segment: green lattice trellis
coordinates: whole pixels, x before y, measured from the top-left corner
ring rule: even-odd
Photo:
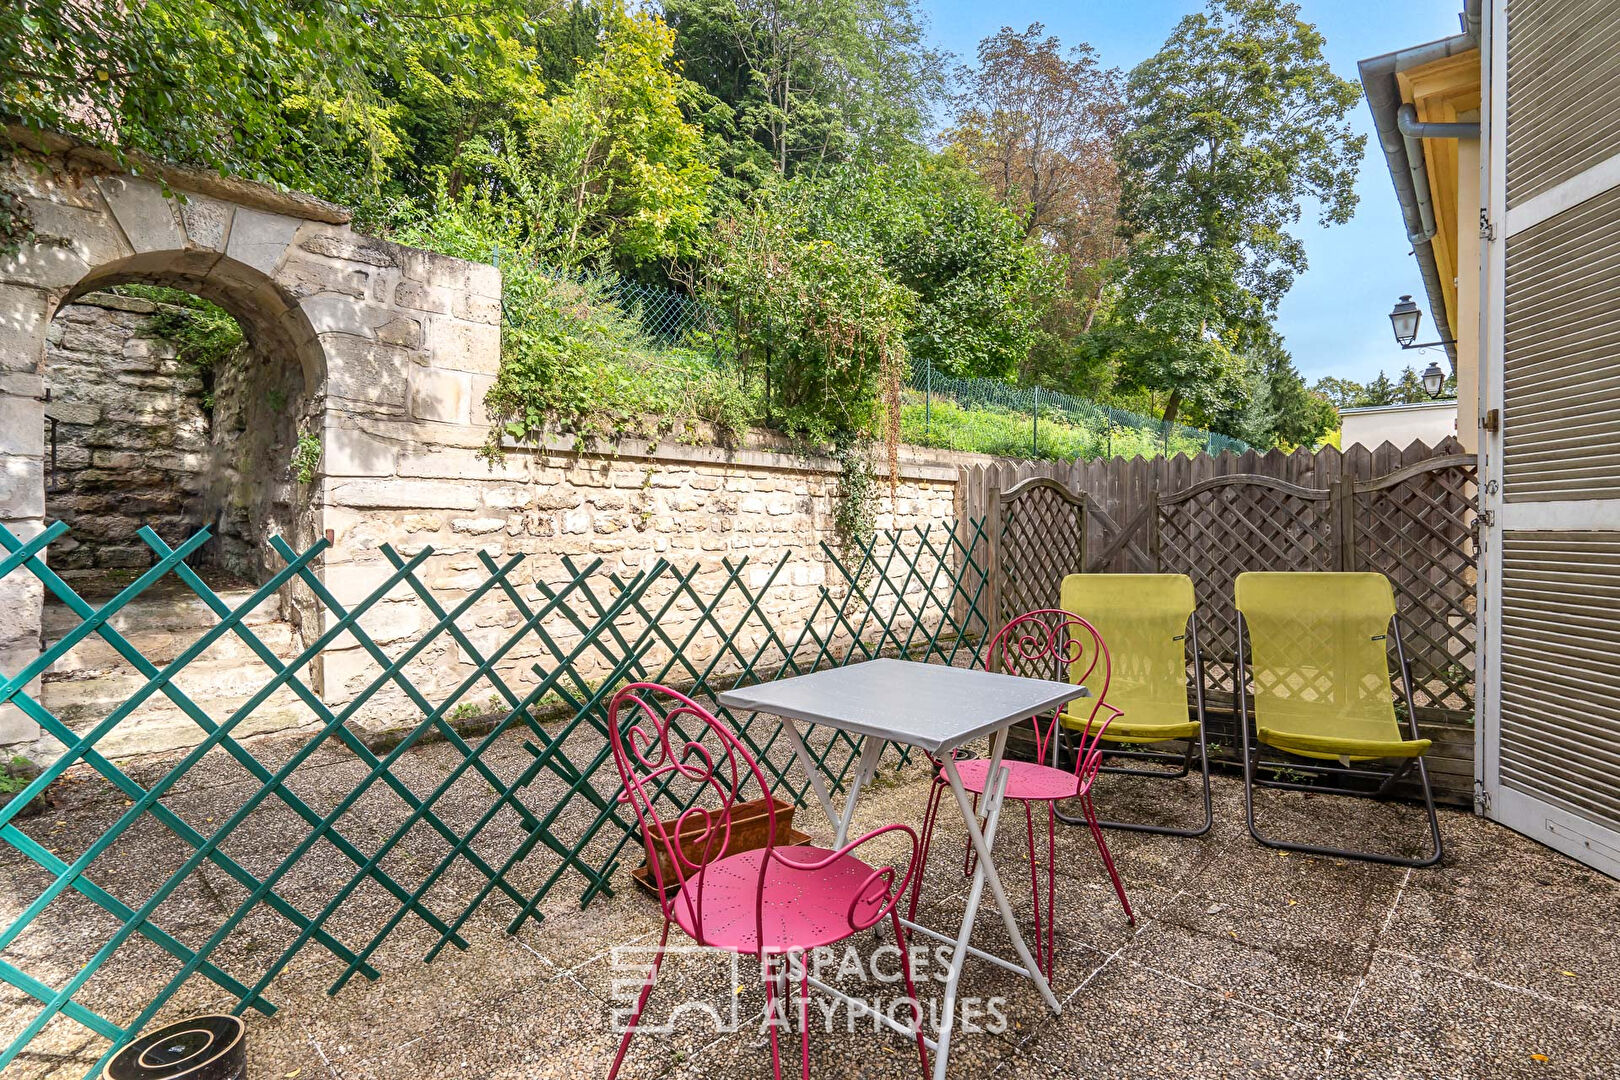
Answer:
[[[661,560],[634,576],[604,572],[601,561],[562,560],[563,579],[520,586],[515,573],[526,557],[479,555],[485,577],[475,586],[441,600],[422,578],[431,548],[408,557],[384,545],[387,575],[359,601],[345,605],[325,586],[317,569],[324,541],[301,553],[275,539],[284,567],[234,608],[212,591],[184,561],[207,541],[206,530],[172,548],[148,528],[138,534],[153,552],[153,566],[100,608],[86,602],[46,565],[42,553],[68,530],[58,522],[26,542],[0,525],[0,577],[29,572],[81,622],[15,674],[0,673],[0,704],[11,703],[68,749],[0,813],[0,836],[50,879],[0,934],[0,979],[39,1002],[37,1014],[0,1054],[4,1070],[56,1016],[83,1026],[110,1043],[93,1073],[195,976],[233,996],[237,1011],[275,1012],[265,992],[293,958],[313,943],[344,963],[329,992],[337,993],[355,973],[378,978],[370,961],[400,925],[412,919],[431,930],[430,961],[449,943],[465,949],[467,920],[490,900],[510,904],[509,931],[541,915],[537,907],[571,872],[583,883],[580,904],[609,893],[635,832],[614,801],[617,785],[606,737],[606,703],[617,686],[633,679],[666,682],[705,700],[732,686],[890,654],[947,663],[976,662],[988,627],[982,608],[986,538],[982,522],[879,533],[860,550],[843,554],[825,546],[807,563],[824,570],[828,584],[788,584],[791,551],[762,569],[743,557],[722,559],[717,582]],[[146,681],[97,723],[75,732],[26,689],[77,643],[98,635]],[[59,855],[12,821],[20,808],[70,769],[97,775],[127,800],[116,820],[75,854]],[[7,950],[69,891],[118,923],[87,961],[57,986],[31,974]],[[152,664],[115,626],[114,616],[156,583],[171,577],[197,596],[218,621],[167,664]],[[158,696],[196,723],[202,738],[162,775],[143,785],[96,747]],[[132,1017],[114,1020],[97,1011],[86,986],[134,935],[160,948],[178,964],[174,974]],[[156,823],[189,853],[147,893],[124,897],[94,879],[96,863],[135,828]],[[176,681],[191,663],[228,635],[237,638],[262,666],[243,675],[256,690],[226,717],[211,717]],[[207,864],[241,887],[244,896],[195,947],[163,928],[175,893]],[[303,585],[323,610],[320,634],[285,662],[257,636],[247,617],[289,583]],[[205,761],[223,755],[254,780],[230,816],[202,827],[164,799]],[[274,694],[293,694],[312,718],[294,749],[266,759],[233,733]],[[223,848],[264,807],[290,812],[308,831],[268,869],[251,870]],[[790,771],[772,718],[721,711],[758,754],[778,794],[804,803],[809,779]],[[275,957],[232,975],[220,946],[258,912],[279,918],[293,936]],[[305,678],[311,660],[335,648],[360,649],[376,670],[363,685],[330,705]],[[283,886],[303,863],[330,848],[349,862],[352,872],[318,908]],[[419,716],[387,750],[372,749],[354,723],[391,691]],[[335,917],[362,889],[388,897],[393,909],[365,942],[343,942]],[[841,787],[859,758],[859,742],[838,731],[808,735],[830,783]],[[366,619],[383,602],[419,604],[427,626],[404,641],[379,641]],[[301,768],[335,749],[364,771],[313,804]],[[455,764],[426,791],[403,767],[411,750],[430,739],[447,746]],[[379,840],[360,814],[376,792],[392,797],[404,815]],[[451,719],[486,692],[498,705],[492,721],[469,739]],[[395,854],[422,835],[443,846],[432,865],[406,876]],[[458,865],[482,878],[478,890],[448,906],[434,889]],[[461,674],[453,686],[425,676],[434,650],[455,649]],[[515,772],[491,760],[507,733],[519,733],[529,761]],[[770,600],[809,593],[788,625],[776,625]],[[467,778],[476,778],[485,804],[477,816],[466,815]],[[503,612],[497,642],[486,640],[490,608]],[[528,669],[507,658],[522,648],[541,655]]]

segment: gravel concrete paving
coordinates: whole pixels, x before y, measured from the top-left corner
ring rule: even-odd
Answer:
[[[959,1035],[950,1075],[972,1077],[1604,1078],[1620,1077],[1620,885],[1514,833],[1464,813],[1442,813],[1448,855],[1442,866],[1417,871],[1278,852],[1255,844],[1244,829],[1241,783],[1217,776],[1215,829],[1199,840],[1110,832],[1109,840],[1139,920],[1128,926],[1084,830],[1059,832],[1057,992],[1064,1011],[1052,1016],[1028,983],[980,961],[968,964],[962,994],[999,1003],[1006,1028]],[[420,962],[437,935],[419,920],[406,920],[370,959],[382,976],[326,994],[344,965],[320,948],[304,948],[268,988],[276,1015],[246,1014],[254,1080],[604,1077],[617,1043],[609,1028],[617,991],[659,936],[658,908],[620,870],[617,895],[578,908],[580,879],[567,879],[542,903],[543,922],[505,933],[514,906],[503,899],[482,906],[461,931],[469,946]],[[757,977],[716,954],[672,956],[653,994],[646,1021],[668,1027],[633,1043],[624,1076],[766,1078],[771,1061],[757,1023],[764,1003]],[[1267,829],[1414,850],[1424,839],[1420,808],[1269,791],[1262,795]],[[118,923],[66,896],[5,950],[2,958],[60,986]],[[915,1044],[838,1013],[836,1034],[812,1038],[810,1061],[816,1077],[916,1077]],[[151,944],[131,942],[78,998],[116,1021],[129,1021],[176,967]],[[143,823],[94,866],[96,881],[135,903],[189,852],[163,828]],[[92,779],[78,779],[49,813],[22,826],[71,861],[123,808]],[[165,904],[163,925],[191,945],[206,939],[246,893],[222,871],[208,866]],[[82,1076],[107,1044],[70,1021],[56,1018],[4,1075],[19,1080]],[[1194,784],[1103,777],[1097,802],[1105,817],[1186,817],[1195,810]],[[924,922],[954,930],[965,898],[961,826],[943,817],[924,897]],[[251,982],[292,938],[286,920],[260,908],[214,954],[222,967]],[[226,814],[244,792],[244,776],[226,764],[189,778],[168,802],[199,827]],[[260,814],[226,849],[256,874],[268,870],[308,830],[289,812]],[[320,909],[352,875],[353,863],[324,842],[309,853],[282,892],[308,913]],[[859,807],[858,826],[919,821],[928,781],[915,767],[875,785]],[[399,904],[371,882],[344,901],[330,927],[344,942],[364,942]],[[357,773],[357,764],[334,750],[301,767],[297,784],[312,804],[330,805]],[[0,922],[8,923],[49,879],[9,848],[0,848]],[[1022,813],[1004,817],[997,860],[1027,926],[1029,899]],[[379,795],[345,819],[345,833],[370,852],[400,819],[399,805]],[[409,883],[447,848],[421,829],[388,858],[391,872]],[[196,977],[164,1009],[160,1020],[229,1008],[231,997]],[[429,745],[402,757],[398,773],[419,791],[445,772],[447,749]],[[434,888],[434,910],[457,912],[485,879],[465,866]],[[37,1012],[34,1002],[8,987],[0,998],[0,1042],[9,1040]],[[974,940],[1010,955],[1005,929],[986,903]],[[522,832],[502,820],[479,849],[495,860]],[[536,889],[556,862],[539,858],[513,875],[520,892]],[[488,804],[448,799],[443,814],[460,829]],[[892,995],[867,969],[842,972],[839,985]],[[829,831],[817,812],[801,811],[797,822],[825,842]],[[743,1031],[716,1032],[714,1015],[741,1017]],[[940,983],[923,977],[924,1006],[938,1005]],[[515,744],[496,748],[516,769],[528,756]],[[784,1064],[797,1066],[797,1039],[787,1037]],[[869,963],[874,937],[855,939]]]

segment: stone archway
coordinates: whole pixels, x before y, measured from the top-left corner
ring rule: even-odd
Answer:
[[[490,267],[432,255],[352,232],[346,210],[311,197],[253,183],[141,161],[141,176],[132,175],[107,154],[68,140],[12,130],[13,137],[28,148],[0,165],[0,187],[20,199],[32,221],[32,241],[0,260],[0,522],[26,539],[45,527],[44,360],[48,325],[62,306],[97,289],[129,282],[173,286],[214,301],[237,319],[249,337],[285,357],[296,357],[303,374],[305,420],[321,445],[321,461],[298,495],[288,541],[301,548],[332,531],[333,483],[337,507],[416,506],[396,467],[401,454],[475,445],[482,436],[471,403],[498,365],[499,273]],[[42,587],[29,573],[12,573],[0,585],[0,670],[16,671],[41,648]],[[39,736],[34,725],[8,706],[0,706],[0,746],[27,745]],[[370,573],[343,572],[345,557],[328,557],[320,571],[340,595]],[[340,531],[354,517],[337,510]]]

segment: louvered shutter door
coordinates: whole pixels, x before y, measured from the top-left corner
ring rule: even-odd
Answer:
[[[1493,8],[1493,48],[1502,47],[1501,18],[1505,7],[1506,62],[1491,69],[1506,85],[1493,100],[1506,108],[1506,130],[1492,145],[1493,192],[1504,202],[1498,269],[1501,343],[1491,399],[1501,410],[1501,435],[1491,443],[1489,474],[1500,485],[1488,542],[1497,579],[1488,602],[1488,706],[1487,784],[1496,818],[1612,874],[1620,872],[1620,3],[1615,0],[1499,0]]]

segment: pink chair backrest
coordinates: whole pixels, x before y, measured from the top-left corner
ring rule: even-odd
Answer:
[[[987,666],[1011,675],[1084,684],[1092,695],[1089,699],[1077,699],[1068,706],[1073,717],[1090,702],[1084,733],[1076,753],[1075,770],[1082,789],[1088,786],[1101,764],[1101,735],[1111,721],[1123,712],[1106,702],[1112,667],[1108,649],[1099,632],[1087,620],[1062,609],[1039,609],[1013,618],[996,634],[986,655]],[[1036,731],[1036,761],[1047,763],[1060,725],[1061,707],[1045,718],[1038,715],[1030,717]]]
[[[632,806],[642,831],[652,875],[667,918],[676,919],[675,904],[686,904],[691,926],[702,929],[705,877],[699,873],[703,866],[730,853],[734,807],[745,801],[750,782],[760,798],[770,790],[755,760],[727,726],[687,696],[654,683],[636,683],[625,686],[612,699],[609,710],[609,734],[614,760],[624,785],[617,799]],[[759,861],[760,875],[755,894],[756,927],[763,924],[765,870],[777,841],[774,804],[765,800],[765,855]],[[685,888],[695,878],[697,888]]]

